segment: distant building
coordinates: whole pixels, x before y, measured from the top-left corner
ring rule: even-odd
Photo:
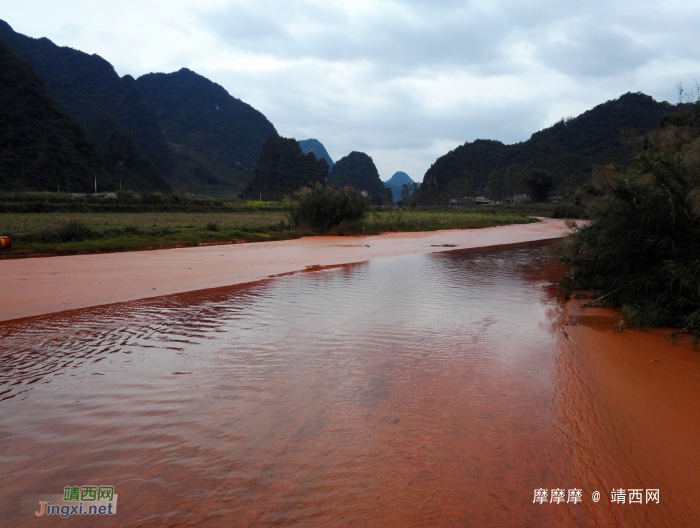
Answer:
[[[491,200],[486,198],[482,196],[483,197],[478,197],[474,198],[474,203],[477,205],[481,205],[490,204],[491,202]]]
[[[511,196],[506,198],[506,203],[511,204],[518,204],[527,203],[531,201],[530,196],[527,194],[515,194]]]
[[[450,199],[450,206],[459,207],[465,205],[475,205],[475,198],[471,197],[461,197],[463,198],[458,198]]]

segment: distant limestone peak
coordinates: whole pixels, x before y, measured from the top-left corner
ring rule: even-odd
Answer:
[[[412,185],[414,182],[409,175],[401,171],[397,171],[390,179],[385,182],[385,186],[397,186],[399,187],[405,184]]]
[[[408,185],[412,186],[415,182],[411,179],[409,175],[401,171],[397,171],[390,179],[384,182],[384,186],[391,189],[394,201],[400,200],[402,195],[403,185]]]
[[[334,161],[332,160],[330,156],[321,142],[316,139],[311,138],[313,139],[309,139],[298,141],[303,153],[306,154],[309,152],[313,152],[317,159],[325,159],[328,164],[329,168],[332,169],[334,165]]]

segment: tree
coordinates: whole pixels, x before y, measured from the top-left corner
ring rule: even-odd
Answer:
[[[384,205],[390,206],[393,205],[393,194],[392,190],[388,187],[386,187],[384,191],[383,198]]]
[[[549,192],[553,185],[553,178],[548,172],[541,170],[534,170],[529,176],[524,179],[524,182],[530,189],[533,202],[546,202]]]
[[[324,179],[327,183],[330,169],[328,163],[325,158],[321,158],[318,160],[318,164]]]

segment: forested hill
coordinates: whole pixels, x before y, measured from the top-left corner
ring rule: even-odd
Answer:
[[[304,154],[306,154],[309,152],[313,152],[317,159],[325,159],[328,165],[331,170],[335,164],[322,143],[316,139],[310,138],[312,139],[302,140],[298,141],[299,144]]]
[[[105,174],[97,156],[82,127],[63,109],[46,89],[29,64],[17,56],[11,49],[0,40],[0,190],[57,190],[79,192],[92,190],[96,175],[102,183]]]
[[[42,80],[47,90],[58,100],[59,104],[85,127],[93,140],[101,140],[105,138],[95,138],[94,126],[98,125],[98,130],[104,132],[104,127],[99,127],[99,122],[106,116],[132,138],[137,148],[164,173],[171,173],[174,161],[161,132],[154,108],[146,99],[131,76],[120,78],[110,63],[97,55],[91,55],[66,47],[59,47],[46,38],[35,39],[17,33],[5,22],[0,20],[0,38],[21,57],[27,61]]]
[[[328,177],[328,165],[325,159],[317,160],[316,156],[311,152],[304,154],[296,139],[280,137],[276,134],[271,134],[264,142],[255,165],[254,176],[242,194],[247,200],[279,201],[287,197],[293,197],[295,193],[305,187],[309,187],[326,182]]]
[[[0,37],[15,53],[28,62],[58,103],[83,126],[105,169],[116,178],[135,183],[133,189],[156,188],[176,188],[198,193],[231,195],[239,192],[252,177],[254,165],[265,137],[276,132],[274,127],[259,111],[232,97],[220,86],[188,70],[184,70],[171,74],[147,75],[138,82],[129,75],[120,78],[110,63],[97,55],[91,55],[66,47],[59,47],[46,38],[35,39],[17,33],[5,22],[0,20]],[[139,83],[156,98],[156,104],[147,97]]]
[[[329,182],[337,188],[349,186],[353,187],[358,193],[366,192],[368,197],[372,203],[381,204],[383,200],[384,187],[372,158],[365,153],[353,151],[348,155],[342,158],[336,162],[329,176]]]
[[[656,127],[661,117],[674,107],[668,103],[656,101],[648,95],[637,93],[628,93],[618,98],[599,105],[575,118],[564,119],[554,125],[533,134],[529,140],[510,145],[491,140],[479,140],[468,142],[438,159],[425,174],[423,182],[416,196],[421,203],[446,203],[451,198],[480,195],[486,195],[493,199],[500,200],[515,193],[528,192],[522,180],[535,170],[547,170],[554,178],[554,193],[560,195],[573,194],[578,186],[590,179],[593,167],[602,164],[627,164],[634,154],[632,144],[635,137],[647,133]]]
[[[264,115],[249,105],[233,97],[221,86],[183,67],[177,72],[168,74],[154,73],[142,76],[137,80],[137,84],[154,106],[164,135],[171,147],[197,161],[216,177],[215,184],[229,186],[239,192],[252,177],[254,166],[265,138],[277,132]]]

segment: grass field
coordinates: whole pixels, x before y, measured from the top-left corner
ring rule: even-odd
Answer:
[[[443,229],[472,229],[520,223],[536,222],[534,218],[521,214],[494,213],[478,211],[471,209],[447,209],[416,209],[400,211],[380,211],[371,213],[365,224],[365,234],[379,234],[383,232],[412,231],[429,231]]]
[[[297,238],[309,234],[293,229],[290,225],[285,210],[280,207],[261,208],[250,207],[237,212],[153,212],[123,213],[107,212],[69,213],[0,213],[0,235],[12,236],[13,251],[0,253],[2,258],[38,255],[50,255],[135,250]],[[469,209],[446,209],[414,209],[405,211],[377,209],[371,212],[364,224],[363,234],[378,234],[383,232],[478,228],[537,221],[519,211],[515,214]]]

